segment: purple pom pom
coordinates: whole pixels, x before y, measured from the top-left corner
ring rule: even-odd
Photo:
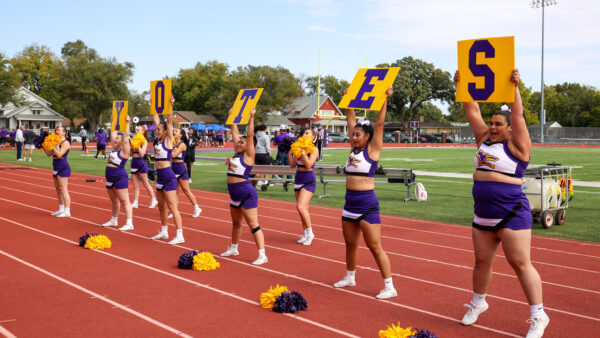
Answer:
[[[183,269],[192,269],[193,263],[193,257],[197,254],[203,251],[199,251],[193,250],[191,251],[185,252],[185,253],[181,255],[178,261],[178,268]]]
[[[296,138],[290,135],[289,135],[283,139],[281,145],[280,144],[282,152],[286,153],[290,151],[291,147],[291,146],[296,140]]]
[[[274,312],[283,313],[295,313],[299,311],[307,309],[307,303],[304,297],[299,293],[295,291],[292,291],[288,293],[283,293],[279,296],[276,299],[273,309]]]
[[[96,233],[88,234],[87,232],[82,236],[80,237],[79,242],[79,246],[84,247],[86,242],[88,238],[92,236],[98,235],[100,235]]]
[[[411,336],[411,338],[438,338],[438,336],[432,332],[428,330],[423,330],[415,329],[418,331],[416,335]]]

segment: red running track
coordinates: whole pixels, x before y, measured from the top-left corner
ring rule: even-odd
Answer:
[[[183,212],[185,244],[176,247],[147,239],[159,229],[158,211],[143,207],[134,211],[135,231],[124,233],[96,226],[110,218],[110,204],[102,182],[86,183],[87,175],[73,174],[70,181],[73,218],[54,219],[47,214],[57,208],[49,170],[33,168],[28,170],[2,170],[0,205],[3,234],[0,238],[0,267],[9,273],[0,278],[0,328],[19,336],[61,335],[72,336],[83,330],[90,336],[181,334],[195,336],[308,336],[332,336],[337,335],[375,336],[378,330],[398,321],[403,325],[429,329],[441,336],[520,336],[527,331],[528,308],[518,283],[500,250],[494,269],[495,273],[488,299],[491,306],[474,327],[464,327],[458,323],[465,310],[462,305],[470,300],[472,253],[470,228],[466,226],[383,215],[383,244],[390,257],[399,296],[389,301],[376,301],[373,296],[382,288],[382,281],[371,255],[363,245],[360,249],[356,288],[339,290],[329,286],[344,275],[344,246],[339,224],[340,209],[310,206],[316,239],[310,247],[295,244],[302,229],[294,205],[288,202],[259,199],[260,223],[265,232],[269,263],[258,268],[249,264],[257,254],[249,231],[245,228],[239,256],[232,259],[217,258],[223,266],[216,271],[199,272],[176,269],[177,257],[187,249],[200,249],[219,254],[229,245],[231,229],[227,194],[203,191],[194,191],[203,210],[201,218],[191,218],[192,207],[182,194],[179,208]],[[544,303],[552,320],[546,336],[588,336],[600,327],[600,244],[533,236],[532,258],[544,281]],[[309,311],[287,317],[258,307],[258,295],[276,282],[302,292],[308,301]],[[80,248],[75,243],[84,232],[100,232],[109,236],[114,247],[105,251],[91,251]],[[142,192],[141,205],[147,205],[150,199]]]

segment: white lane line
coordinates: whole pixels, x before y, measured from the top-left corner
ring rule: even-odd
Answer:
[[[181,331],[161,322],[139,312],[131,309],[121,304],[106,297],[100,295],[84,287],[59,276],[49,271],[10,254],[0,249],[0,254],[5,256],[40,272],[46,275],[72,287],[90,295],[109,304],[113,305],[113,308],[117,308],[127,312],[139,318],[177,335],[188,338],[193,337],[186,334]],[[0,217],[4,220],[13,223],[15,223],[10,220]]]
[[[331,285],[275,270],[269,269],[262,266],[258,266],[225,257],[220,258],[250,267],[266,271],[318,285],[328,288],[356,295],[372,300],[375,300],[372,296],[350,291],[346,289],[334,288]],[[436,282],[423,280],[419,278],[397,274],[393,274],[396,276],[419,282],[430,284],[472,294],[472,290],[462,288]],[[345,262],[338,261],[331,259],[314,255],[302,253],[282,248],[271,246],[267,247],[305,256],[321,260],[333,262],[339,264],[345,265]],[[545,310],[557,312],[600,322],[600,318],[592,317],[564,310],[557,309],[545,306]],[[489,294],[486,296],[509,302],[526,305],[528,303],[499,296]],[[429,311],[416,308],[401,304],[388,301],[392,305],[428,314],[430,314]],[[18,202],[0,198],[1,200],[39,210],[50,212],[49,210]],[[208,234],[212,236],[224,238],[230,238],[227,236],[221,235],[191,228],[185,228],[192,231]],[[86,223],[96,225],[98,223],[78,218],[72,217],[70,218]],[[125,232],[128,235],[147,239],[149,237],[130,232]],[[380,272],[374,268],[359,266],[358,267],[369,271]],[[158,221],[142,217],[138,217],[157,223],[161,223]],[[26,226],[24,226],[33,230],[45,233],[44,231]],[[193,249],[180,245],[175,246],[188,250]],[[242,239],[241,241],[251,244],[255,243]],[[109,230],[115,231],[124,233],[110,227]],[[440,314],[439,317],[444,318],[450,318]],[[160,244],[169,245],[165,242],[159,242]],[[102,209],[93,206],[88,207]],[[590,292],[596,292],[591,289]]]
[[[0,326],[0,334],[7,338],[15,338],[17,337],[1,325]]]

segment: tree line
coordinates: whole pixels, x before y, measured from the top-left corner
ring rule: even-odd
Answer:
[[[68,118],[85,117],[92,129],[109,119],[113,99],[128,99],[130,114],[144,114],[149,112],[148,92],[137,92],[128,87],[135,70],[134,64],[130,62],[120,62],[112,57],[104,57],[81,40],[63,44],[60,55],[56,55],[46,46],[34,44],[26,47],[12,58],[0,53],[0,104],[19,101],[14,94],[20,84],[52,103],[54,109]],[[204,63],[199,62],[192,68],[180,69],[177,75],[163,77],[173,81],[173,94],[177,99],[174,109],[179,110],[190,110],[200,114],[212,114],[223,121],[239,90],[243,88],[264,88],[257,114],[258,119],[263,119],[266,112],[279,110],[291,104],[294,99],[302,95],[329,95],[336,104],[342,99],[344,89],[349,86],[349,82],[331,75],[322,75],[319,89],[317,76],[295,75],[283,66],[251,66],[232,68],[226,64],[215,60]],[[394,83],[394,93],[388,105],[388,119],[403,123],[405,128],[422,113],[427,118],[443,122],[467,122],[462,104],[455,102],[455,85],[452,80],[452,74],[422,60],[407,56],[394,62],[381,64],[376,67],[400,67],[400,71]],[[564,126],[600,127],[600,91],[594,87],[577,83],[564,83],[545,87],[545,105],[547,121],[555,120]],[[528,124],[539,124],[540,93],[522,83],[519,85],[524,106],[525,116]],[[485,103],[480,105],[484,118],[488,118],[500,108],[501,103]],[[444,114],[433,102],[442,102],[448,104],[448,114]]]

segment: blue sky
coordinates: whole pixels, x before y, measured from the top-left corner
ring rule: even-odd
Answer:
[[[11,57],[28,45],[35,43],[49,46],[57,55],[65,42],[80,39],[104,56],[114,56],[120,61],[132,61],[136,67],[131,87],[139,91],[148,89],[150,80],[176,75],[179,69],[192,67],[198,62],[216,60],[227,63],[232,67],[251,65],[284,66],[297,75],[317,75],[318,48],[321,48],[321,72],[351,81],[358,67],[365,67],[367,54],[370,67],[383,62],[391,62],[409,55],[430,62],[447,71],[454,72],[457,62],[456,41],[465,39],[514,35],[516,42],[516,63],[526,84],[540,90],[541,9],[531,9],[530,0],[489,1],[485,0],[423,0],[419,1],[387,0],[346,0],[178,1],[47,1],[9,1],[3,4],[2,31],[0,38],[0,51]],[[599,31],[600,1],[559,0],[557,5],[546,8],[545,83],[579,82],[600,88],[600,44]]]

